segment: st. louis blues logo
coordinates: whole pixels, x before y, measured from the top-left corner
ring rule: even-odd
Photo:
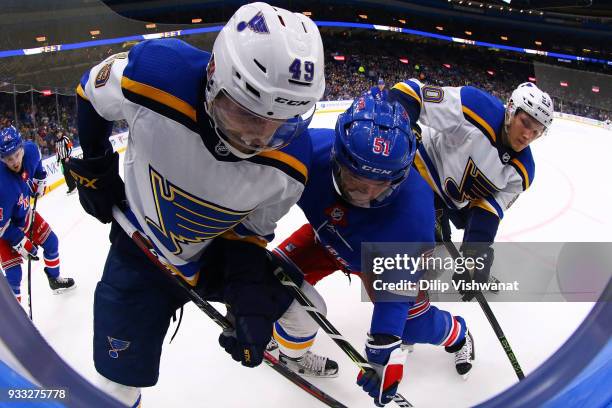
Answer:
[[[200,243],[213,238],[225,232],[241,222],[252,210],[244,211],[234,211],[206,201],[187,192],[163,178],[156,170],[150,167],[150,181],[157,214],[157,220],[145,216],[147,223],[158,240],[173,254],[178,255],[183,251],[182,246],[194,243]]]
[[[108,353],[111,358],[115,359],[119,358],[119,353],[117,352],[124,351],[130,346],[131,342],[114,338],[109,336],[107,336],[107,338],[111,348]]]
[[[262,12],[260,11],[248,22],[242,21],[238,23],[237,28],[238,32],[243,31],[247,27],[256,33],[263,34],[270,34],[269,30],[267,26],[265,18]]]
[[[501,190],[492,183],[476,165],[472,158],[470,157],[466,166],[460,184],[450,177],[446,179],[444,185],[447,195],[457,202],[462,202],[466,200],[474,200],[487,197]]]

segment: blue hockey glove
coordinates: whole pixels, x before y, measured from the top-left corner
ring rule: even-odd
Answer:
[[[360,372],[357,379],[357,384],[374,399],[375,405],[381,407],[392,401],[396,393],[403,376],[403,366],[409,350],[401,350],[401,339],[393,335],[381,334],[376,334],[372,336],[369,335],[366,344],[366,353],[368,361],[372,365],[374,369],[366,369],[365,372]]]

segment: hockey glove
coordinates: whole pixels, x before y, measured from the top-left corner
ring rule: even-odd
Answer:
[[[19,243],[13,246],[13,249],[21,255],[25,259],[38,260],[37,253],[37,248],[25,235]]]
[[[108,223],[113,220],[112,211],[113,205],[117,205],[122,208],[125,207],[126,198],[124,184],[119,175],[119,154],[115,152],[107,152],[104,156],[92,158],[84,159],[73,158],[65,163],[65,169],[76,179],[80,203],[87,213],[93,216],[103,223]]]
[[[409,350],[402,350],[401,345],[401,339],[395,336],[386,334],[376,334],[372,336],[368,335],[368,340],[366,343],[366,352],[367,358],[374,369],[367,368],[364,372],[360,372],[357,379],[357,384],[374,399],[375,405],[381,407],[393,400],[403,376],[403,366]]]
[[[460,249],[464,260],[467,260],[468,265],[473,267],[469,269],[464,267],[462,273],[455,271],[452,278],[456,285],[458,285],[459,293],[463,301],[471,301],[479,291],[466,285],[472,285],[475,283],[481,284],[489,281],[490,272],[494,258],[494,250],[489,244],[483,243],[465,242]]]
[[[249,316],[230,316],[227,317],[234,323],[235,330],[230,331],[224,330],[219,338],[219,342],[226,352],[230,354],[234,360],[248,367],[256,367],[262,362],[265,349],[271,338],[273,321],[265,317],[253,315]]]
[[[31,187],[32,193],[34,197],[39,197],[43,195],[44,195],[46,186],[46,181],[45,179],[41,179],[33,178],[32,181],[32,185]]]

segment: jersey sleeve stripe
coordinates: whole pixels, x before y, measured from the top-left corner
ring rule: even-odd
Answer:
[[[396,89],[411,97],[417,101],[422,108],[422,101],[418,93],[414,90],[407,84],[403,82],[399,82],[392,87],[392,89]]]
[[[464,113],[464,117],[471,123],[479,129],[486,136],[487,136],[494,146],[496,143],[496,135],[492,127],[482,118],[465,105],[463,104],[462,109]]]
[[[526,168],[525,167],[517,158],[513,158],[510,162],[510,163],[517,171],[521,177],[522,179],[523,190],[527,190],[530,186],[530,182],[529,175]]]
[[[167,106],[179,112],[188,117],[195,122],[196,120],[196,109],[188,103],[177,97],[162,90],[146,84],[136,81],[124,76],[122,78],[121,85],[123,89],[150,99]]]
[[[89,100],[85,94],[84,90],[81,84],[79,84],[76,89],[76,93],[82,98],[87,101],[89,101]]]
[[[305,185],[308,178],[308,171],[306,166],[299,160],[293,156],[280,151],[266,151],[248,159],[248,160],[259,164],[270,165],[279,169],[298,181]]]

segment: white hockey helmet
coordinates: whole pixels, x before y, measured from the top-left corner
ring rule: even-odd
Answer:
[[[526,82],[519,85],[513,92],[507,104],[505,121],[508,126],[518,109],[523,111],[535,119],[544,126],[546,131],[552,123],[554,110],[552,99],[548,94],[542,91],[534,84],[530,82]]]
[[[234,14],[215,40],[212,57],[207,68],[206,101],[206,110],[222,140],[232,142],[255,152],[281,148],[310,123],[316,102],[322,97],[325,87],[323,46],[318,28],[307,16],[258,2],[242,6]],[[228,121],[238,118],[248,119],[251,114],[262,126],[253,132],[274,132],[273,136],[265,134],[259,142],[253,143],[242,135],[240,130],[227,129]],[[234,103],[235,116],[225,116],[215,108],[215,102],[221,95],[225,101]]]

